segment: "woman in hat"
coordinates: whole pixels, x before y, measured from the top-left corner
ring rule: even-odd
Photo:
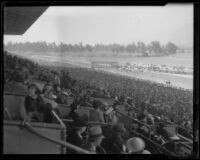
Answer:
[[[100,126],[91,126],[93,127],[89,128],[89,135],[88,142],[84,145],[81,147],[83,148],[94,153],[99,154],[106,154],[106,151],[104,149],[101,145],[101,143],[104,138],[103,133],[102,135],[102,130]]]

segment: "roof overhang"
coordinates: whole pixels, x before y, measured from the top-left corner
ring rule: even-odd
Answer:
[[[29,27],[39,18],[48,7],[44,6],[40,7],[33,6],[35,7],[5,7],[4,10],[4,35],[20,35],[24,34]]]

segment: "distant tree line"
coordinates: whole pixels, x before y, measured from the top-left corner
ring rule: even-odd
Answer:
[[[83,45],[82,43],[71,45],[73,44],[69,44],[61,43],[58,46],[55,42],[51,43],[47,43],[43,41],[41,42],[42,41],[38,42],[34,42],[16,43],[9,42],[4,46],[6,50],[13,51],[21,51],[25,52],[29,51],[36,52],[58,52],[62,53],[73,52],[102,52],[110,52],[119,55],[122,53],[128,53],[129,55],[137,53],[139,53],[144,56],[154,55],[159,56],[172,54],[176,53],[176,52],[178,48],[174,43],[170,42],[169,42],[165,45],[161,45],[159,41],[153,41],[149,44],[146,45],[145,43],[141,42],[136,42],[138,43],[133,42],[128,44],[129,45],[122,45],[114,43],[115,44],[110,44],[106,45],[102,44],[88,45],[90,44]]]

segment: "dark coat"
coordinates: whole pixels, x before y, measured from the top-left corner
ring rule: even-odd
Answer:
[[[78,118],[80,118],[80,116],[78,115],[79,114],[74,111],[76,110],[71,110],[69,114],[69,118],[70,117],[74,120]]]
[[[170,138],[169,134],[166,129],[162,128],[158,128],[157,130],[157,134],[162,136],[163,137],[165,141],[169,140],[169,136]]]
[[[67,142],[68,142],[79,147],[80,147],[86,143],[86,141],[79,136],[76,132],[72,132],[68,135],[70,136],[67,136]],[[69,154],[79,154],[77,152],[69,149],[67,150]]]
[[[108,154],[121,154],[123,151],[123,140],[120,135],[117,135],[113,134],[113,135],[109,137],[104,139],[101,144],[104,149],[105,149]]]

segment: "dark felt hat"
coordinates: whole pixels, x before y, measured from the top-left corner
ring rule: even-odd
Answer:
[[[102,104],[100,101],[94,100],[92,104],[95,109],[99,108]]]
[[[123,123],[118,123],[116,124],[112,127],[112,129],[113,131],[118,133],[122,133],[126,132],[126,130]]]
[[[103,133],[102,135],[102,130],[100,126],[92,126],[94,127],[90,127],[89,130],[89,138],[90,140],[94,140],[94,139],[99,137],[104,138]]]
[[[86,121],[82,118],[79,118],[75,119],[73,123],[74,125],[74,127],[86,127],[88,125],[87,121]]]

